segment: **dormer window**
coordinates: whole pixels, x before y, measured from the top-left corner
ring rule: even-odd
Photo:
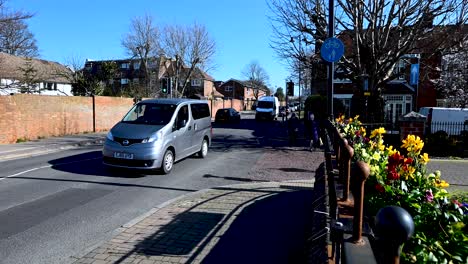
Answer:
[[[201,79],[192,79],[191,82],[191,86],[196,87],[200,87],[202,83]]]

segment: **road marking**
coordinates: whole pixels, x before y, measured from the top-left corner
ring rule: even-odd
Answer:
[[[28,148],[24,148],[11,150],[5,151],[1,151],[0,154],[13,152],[27,150],[37,148],[39,147],[30,147]]]
[[[100,157],[96,157],[98,158],[93,158],[81,160],[55,164],[38,167],[30,169],[16,173],[11,175],[0,177],[0,181],[8,178],[12,178],[27,173],[41,169],[48,168],[55,166],[59,166],[71,164],[80,162],[93,160],[100,159],[102,158]]]

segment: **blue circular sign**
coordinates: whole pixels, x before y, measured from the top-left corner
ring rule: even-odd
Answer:
[[[332,62],[336,62],[340,60],[344,53],[344,45],[342,41],[337,38],[327,38],[322,45],[321,50],[321,56],[325,61]]]

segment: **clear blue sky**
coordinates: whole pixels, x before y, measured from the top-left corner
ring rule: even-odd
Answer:
[[[284,87],[285,80],[289,75],[287,68],[277,57],[275,53],[269,46],[272,35],[272,30],[267,15],[271,12],[264,0],[231,0],[227,1],[213,0],[134,0],[130,1],[102,0],[9,0],[7,4],[13,9],[36,13],[34,17],[27,22],[38,43],[39,51],[42,59],[60,62],[65,64],[72,58],[92,59],[96,60],[126,58],[124,50],[121,46],[121,39],[129,31],[131,19],[135,17],[147,14],[152,15],[158,25],[175,24],[188,25],[194,22],[205,25],[209,33],[216,43],[217,51],[213,61],[218,67],[208,73],[218,80],[225,81],[231,78],[244,79],[241,73],[246,65],[255,59],[266,70],[270,77],[270,87]]]

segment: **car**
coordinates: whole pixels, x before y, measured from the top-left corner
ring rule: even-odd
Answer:
[[[165,174],[170,173],[175,162],[197,153],[200,158],[206,158],[212,135],[211,117],[208,102],[203,100],[183,99],[149,99],[141,101],[134,105],[121,121],[116,124],[108,133],[102,151],[104,165],[110,168],[121,168],[147,170],[159,169]]]
[[[216,123],[225,122],[240,122],[241,119],[240,114],[239,112],[232,108],[221,108],[223,109],[218,109],[215,116],[215,121]]]

